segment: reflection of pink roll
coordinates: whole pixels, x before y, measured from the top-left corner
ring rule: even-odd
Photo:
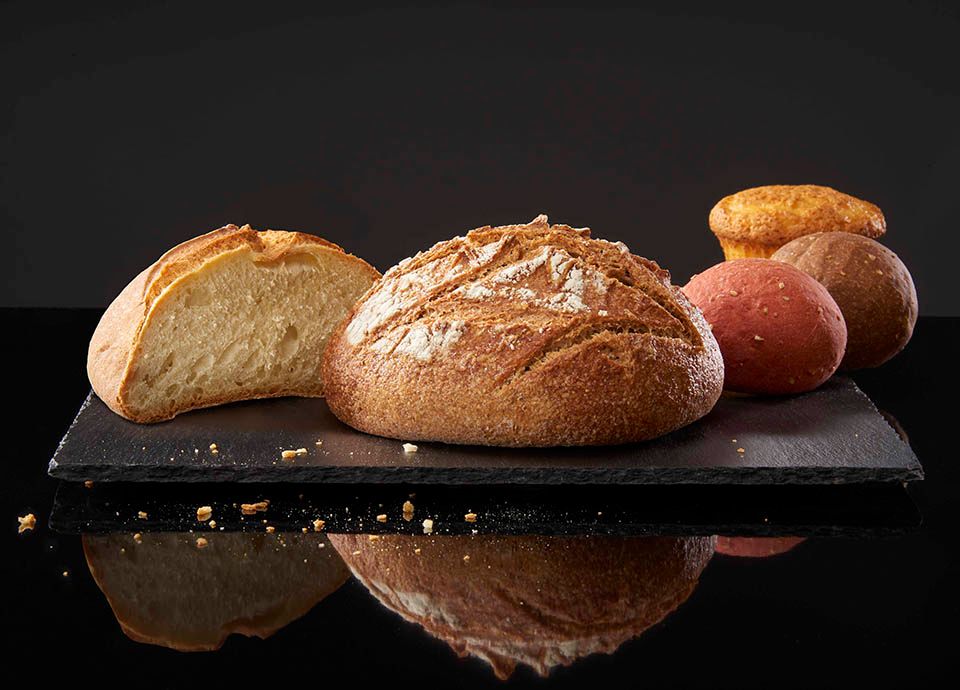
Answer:
[[[197,548],[198,533],[144,533],[136,542],[131,534],[84,535],[82,539],[88,568],[106,597],[124,633],[133,640],[183,651],[210,651],[219,648],[231,633],[265,638],[304,614],[343,584],[350,574],[333,548],[318,548],[328,542],[323,534],[270,535],[262,533],[211,533],[202,534],[208,543],[203,549]]]
[[[693,277],[683,290],[689,299],[701,309],[719,345],[724,362],[724,388],[732,391],[763,394],[793,394],[815,389],[830,377],[841,363],[847,340],[846,326],[839,308],[827,290],[809,275],[785,263],[764,259],[740,259],[719,264]]]
[[[716,541],[716,552],[724,555],[742,557],[767,557],[781,554],[789,551],[806,539],[802,537],[735,537],[717,536]]]
[[[382,604],[449,644],[461,657],[471,653],[489,663],[499,678],[509,677],[520,662],[544,676],[556,665],[567,665],[592,653],[609,653],[665,618],[689,597],[713,552],[713,538],[654,538],[499,536],[382,536],[372,541],[367,535],[333,535],[329,538],[356,576]]]

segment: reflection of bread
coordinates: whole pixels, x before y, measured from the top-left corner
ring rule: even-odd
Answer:
[[[543,676],[555,665],[567,665],[591,653],[609,653],[666,617],[689,597],[713,551],[712,538],[535,537],[531,536],[456,536],[440,537],[389,535],[372,542],[365,535],[331,535],[331,540],[358,579],[387,607],[449,644],[459,655],[473,654],[489,663],[499,678],[510,676],[517,663],[527,664]]]
[[[511,446],[565,446],[622,443],[652,438],[688,424],[708,413],[721,393],[723,374],[720,352],[701,315],[669,280],[669,274],[651,261],[631,254],[624,245],[591,238],[588,230],[550,224],[544,215],[527,224],[478,229],[438,245],[392,268],[362,300],[332,338],[324,359],[323,373],[328,405],[341,420],[362,431],[401,439]]]
[[[231,633],[264,638],[303,615],[344,583],[350,574],[333,548],[318,548],[327,542],[324,535],[311,533],[276,536],[259,533],[211,533],[206,535],[207,547],[197,549],[195,533],[144,533],[139,544],[129,534],[83,535],[83,546],[90,571],[109,603],[122,629],[131,639],[183,651],[207,651],[219,648]]]
[[[781,554],[789,551],[799,544],[805,541],[805,537],[737,537],[717,536],[716,541],[716,552],[729,556],[763,558]]]
[[[796,238],[810,233],[835,231],[853,233],[873,238],[883,235],[887,229],[881,209],[872,204],[827,187],[815,185],[770,185],[743,190],[720,200],[709,213],[709,226],[720,242],[727,260],[751,257],[768,258],[780,247]]]
[[[97,395],[118,414],[138,422],[154,422],[170,418],[182,411],[238,400],[289,395],[320,396],[320,360],[329,335],[379,274],[364,262],[319,237],[295,232],[253,230],[230,225],[176,246],[136,277],[111,304],[99,323],[88,350],[88,376]]]

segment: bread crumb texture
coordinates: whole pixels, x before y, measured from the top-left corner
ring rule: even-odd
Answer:
[[[134,279],[108,308],[90,342],[87,371],[96,394],[118,414],[141,423],[166,420],[183,411],[238,400],[290,395],[321,396],[319,362],[329,336],[357,300],[379,276],[374,268],[323,239],[303,233],[254,229],[230,225],[176,246]],[[210,445],[211,453],[217,454],[216,444]]]
[[[341,420],[363,431],[400,439],[514,446],[584,445],[625,442],[655,437],[689,423],[710,410],[721,392],[723,372],[719,350],[700,314],[670,282],[668,273],[653,262],[632,254],[624,244],[591,238],[589,229],[550,224],[544,215],[527,224],[476,229],[402,261],[363,297],[332,338],[324,358],[323,373],[327,403]]]

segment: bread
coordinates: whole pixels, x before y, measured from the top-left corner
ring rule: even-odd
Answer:
[[[811,233],[833,231],[852,233],[874,238],[885,234],[886,226],[883,214],[877,206],[827,187],[815,185],[773,185],[747,189],[721,199],[709,213],[709,226],[717,237],[727,260],[750,257],[769,258],[778,248],[796,238]]]
[[[133,640],[183,651],[208,651],[218,649],[232,633],[265,638],[304,614],[337,589],[350,577],[347,568],[332,548],[317,548],[328,541],[324,534],[284,534],[211,532],[202,536],[208,541],[204,549],[197,548],[198,533],[143,533],[136,542],[131,534],[84,535],[81,540],[89,569],[124,632]]]
[[[623,443],[653,438],[692,422],[709,412],[722,392],[722,360],[715,341],[701,315],[669,281],[669,274],[651,261],[635,256],[624,245],[590,238],[589,230],[549,224],[545,215],[528,224],[481,228],[437,245],[394,267],[358,304],[330,340],[322,369],[329,408],[344,422],[365,432],[401,439],[507,446],[573,446]]]
[[[824,286],[838,304],[846,323],[848,334],[846,350],[840,365],[840,369],[853,370],[880,366],[902,350],[911,339],[918,314],[917,294],[910,272],[894,252],[869,238],[843,233],[819,233],[794,240],[778,250],[772,258],[791,264],[811,276]]]
[[[123,290],[102,316],[88,348],[87,372],[94,391],[115,412],[136,422],[156,422],[172,418],[180,412],[237,400],[281,396],[321,396],[320,361],[328,337],[356,301],[379,276],[375,269],[331,243],[311,235],[296,232],[262,231],[229,225],[176,246],[140,274]]]
[[[663,538],[658,537],[428,536],[384,535],[374,542],[365,535],[330,535],[330,539],[358,580],[389,609],[450,645],[460,656],[473,655],[487,662],[501,680],[511,675],[518,663],[528,665],[540,675],[547,675],[553,667],[570,664],[593,653],[609,654],[662,620],[689,598],[714,551],[711,537]]]
[[[840,309],[825,288],[800,270],[778,261],[755,258],[722,262],[693,277],[683,289],[689,299],[701,309],[719,344],[725,367],[724,387],[732,391],[763,394],[794,394],[816,389],[836,371],[843,356],[846,340],[846,328]]]

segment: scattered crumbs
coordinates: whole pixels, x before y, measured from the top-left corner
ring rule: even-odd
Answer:
[[[741,447],[737,448],[737,453],[742,454],[746,453],[745,452],[745,449]]]
[[[133,535],[133,540],[139,545],[142,541],[142,535],[138,532]]]
[[[325,521],[321,519],[315,519],[312,524],[314,532],[320,532],[325,526]]]
[[[387,522],[387,515],[385,514],[379,514],[375,517],[377,521],[383,523]]]
[[[205,522],[209,520],[212,516],[212,506],[202,506],[197,509],[196,514],[197,520],[201,522]]]
[[[258,512],[265,512],[268,508],[269,502],[265,500],[255,503],[244,503],[240,505],[242,514],[247,515],[252,515]]]
[[[83,484],[85,488],[89,489],[93,487],[95,483],[91,480],[85,480]]]
[[[19,525],[18,528],[18,534],[21,534],[25,531],[35,529],[36,519],[34,513],[29,513],[24,516],[18,516]]]
[[[376,534],[371,534],[369,535],[368,536],[368,541],[372,542],[380,540],[380,536]]]
[[[470,531],[472,535],[476,535],[478,534],[478,530],[474,529]]]
[[[839,272],[840,275],[845,277],[848,274],[845,271],[841,270]]]
[[[877,269],[876,272],[878,275],[883,276],[884,274],[882,270]]]
[[[211,443],[209,446],[210,451],[214,451],[218,450],[218,447],[216,443]]]
[[[121,547],[120,551],[122,555],[126,553],[126,551],[125,547]]]
[[[316,446],[322,446],[323,442],[322,440],[317,440],[315,443]]]
[[[210,528],[214,530],[217,526],[217,524],[215,520],[210,520],[209,524],[208,522]]]
[[[352,552],[351,555],[354,556],[360,555],[360,550],[356,550]]]
[[[754,336],[754,340],[760,342],[764,341],[764,338],[758,334]]]
[[[194,449],[194,454],[197,455],[199,454],[199,449],[197,448]]]
[[[402,509],[403,515],[403,519],[409,522],[412,518],[414,513],[414,506],[411,501],[408,500],[404,502]]]
[[[731,296],[737,296],[738,294],[739,293],[735,290],[732,289],[728,291]]]
[[[602,511],[598,511],[597,514],[598,518],[599,517],[603,515]]]
[[[477,517],[476,513],[472,512],[465,513],[464,520],[467,522],[473,523],[476,522]]]
[[[782,296],[782,300],[786,302],[788,302],[790,301],[790,297],[788,296]]]
[[[141,519],[147,519],[148,517],[148,513],[144,511],[140,510],[142,511],[138,511],[138,518]]]
[[[265,528],[266,532],[271,534],[275,533],[275,527],[271,525],[269,525]]]
[[[307,534],[309,531],[307,527],[303,527],[301,531],[302,531],[303,534]]]
[[[69,576],[69,571],[65,570],[62,573],[62,577],[66,578],[67,577]]]
[[[402,446],[403,452],[408,454],[412,453],[416,453],[418,450],[418,446],[414,444],[410,443],[403,443]]]
[[[608,316],[608,311],[604,310],[598,310],[598,314],[600,317],[604,317]]]
[[[283,450],[281,454],[282,459],[292,459],[297,457],[298,453],[294,450]]]
[[[325,544],[322,542],[320,542],[318,546],[319,546],[320,549],[325,548]]]
[[[421,548],[417,547],[419,548],[415,548],[414,552],[416,555],[420,555],[421,553]]]
[[[733,438],[735,439],[731,439],[732,444],[737,442],[737,439]]]
[[[762,307],[762,312],[763,314],[767,314],[768,312],[768,308],[765,306]]]
[[[423,521],[422,525],[424,534],[432,534],[434,524],[433,520],[428,518]]]
[[[198,537],[196,541],[196,546],[199,550],[207,547],[208,543],[207,539],[203,537]]]
[[[468,555],[464,555],[463,557],[463,561],[465,562],[469,562],[470,560],[470,556]]]
[[[782,282],[778,282],[778,287],[779,289],[783,289],[785,288],[785,284]]]

